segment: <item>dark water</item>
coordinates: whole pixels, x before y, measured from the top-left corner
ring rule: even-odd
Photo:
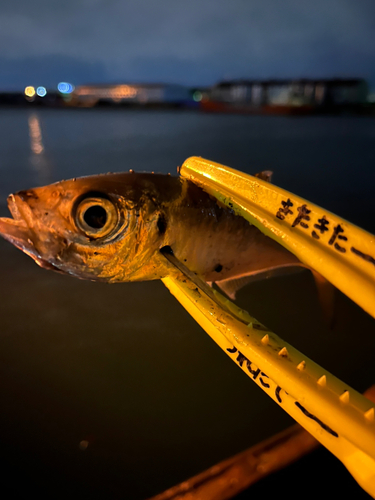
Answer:
[[[34,492],[46,497],[145,499],[288,426],[292,420],[238,369],[193,321],[160,282],[113,285],[84,282],[40,269],[30,259],[5,242],[0,240],[0,448],[7,465],[3,471],[3,486],[12,488],[14,495]],[[297,118],[201,115],[191,112],[124,112],[116,110],[41,110],[0,110],[0,215],[6,215],[5,200],[9,192],[76,176],[122,170],[173,172],[190,155],[202,156],[250,173],[266,169],[275,171],[273,182],[314,202],[375,233],[375,119],[364,117],[319,117]],[[239,294],[239,302],[264,324],[360,392],[375,381],[375,321],[338,292],[336,327],[330,332],[322,319],[309,272],[252,285]],[[280,483],[287,481],[289,498],[300,498],[302,492],[295,478],[306,481],[325,499],[343,487],[357,498],[367,498],[339,462],[321,450],[304,461],[242,494],[241,498],[277,493]],[[326,487],[322,469],[330,470],[330,486]],[[84,452],[78,445],[83,439],[90,443]]]

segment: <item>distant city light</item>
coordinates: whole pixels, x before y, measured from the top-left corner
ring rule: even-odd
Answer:
[[[103,99],[107,99],[109,98],[118,102],[124,99],[130,98],[134,98],[140,93],[139,89],[135,86],[129,85],[116,85],[112,86],[104,87],[87,86],[83,86],[77,87],[76,91],[76,95],[81,96],[93,97]]]
[[[197,102],[199,102],[202,100],[202,96],[203,97],[201,92],[199,91],[195,91],[193,94],[193,100]]]
[[[60,93],[65,94],[69,94],[73,92],[74,88],[75,87],[71,84],[66,82],[60,82],[57,87]]]
[[[32,86],[28,86],[26,87],[24,92],[27,97],[31,97],[30,98],[35,96],[35,88]]]
[[[37,95],[41,97],[44,97],[47,93],[47,91],[45,87],[41,86],[39,86],[36,91]]]

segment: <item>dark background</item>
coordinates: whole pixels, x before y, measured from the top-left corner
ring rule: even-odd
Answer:
[[[353,1],[349,0],[266,0],[191,0],[187,2],[168,0],[155,1],[93,0],[63,0],[54,3],[48,0],[19,1],[3,0],[0,9],[0,90],[22,90],[26,85],[55,87],[60,80],[76,84],[108,82],[162,82],[192,85],[211,85],[220,79],[247,78],[304,78],[361,77],[368,79],[371,87],[375,86],[374,57],[375,5],[372,0]]]

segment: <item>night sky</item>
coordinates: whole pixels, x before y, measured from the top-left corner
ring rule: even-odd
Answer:
[[[27,85],[43,85],[51,88],[61,80],[70,81],[75,84],[104,82],[167,82],[191,85],[210,85],[221,79],[241,78],[314,77],[337,77],[356,76],[365,77],[375,88],[375,0],[191,0],[182,2],[177,0],[143,0],[135,1],[113,0],[16,0],[2,0],[0,10],[0,90],[22,89]]]

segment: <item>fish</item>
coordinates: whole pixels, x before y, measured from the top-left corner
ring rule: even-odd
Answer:
[[[33,259],[40,267],[83,279],[112,283],[162,279],[174,273],[171,264],[164,256],[166,250],[198,277],[211,285],[215,283],[231,298],[247,282],[282,273],[303,266],[297,257],[229,208],[222,205],[199,186],[183,177],[151,173],[137,173],[130,171],[123,173],[111,173],[64,180],[47,186],[20,191],[8,197],[8,208],[13,218],[0,217],[0,235]],[[265,172],[262,177],[269,180],[270,172]]]

